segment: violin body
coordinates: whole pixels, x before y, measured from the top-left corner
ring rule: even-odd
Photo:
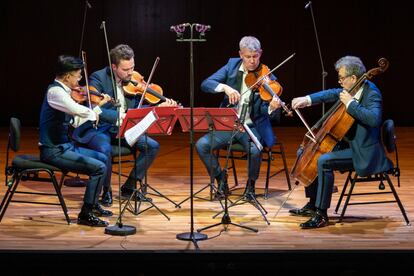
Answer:
[[[144,77],[139,73],[135,71],[133,71],[132,78],[130,82],[126,85],[123,86],[123,87],[125,94],[129,95],[134,96],[138,94],[142,95],[144,93],[146,85],[148,84],[144,81]],[[163,91],[161,87],[159,85],[155,84],[149,84],[147,90],[145,94],[145,100],[152,104],[155,104],[161,101],[165,101],[166,99],[163,95]]]
[[[267,75],[269,74],[270,70],[266,65],[262,64],[256,70],[248,73],[245,79],[245,84],[249,87],[253,86],[253,89],[258,89],[260,96],[263,101],[270,102],[275,95],[280,96],[283,90],[281,85],[275,80],[271,80]],[[264,76],[266,76],[259,82],[255,85],[258,80]]]

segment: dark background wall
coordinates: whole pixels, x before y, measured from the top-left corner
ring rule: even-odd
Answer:
[[[238,56],[238,42],[243,35],[254,35],[261,40],[264,51],[262,62],[272,68],[291,54],[296,53],[295,57],[276,72],[284,88],[282,98],[287,104],[294,98],[322,88],[321,67],[317,50],[310,11],[303,8],[308,1],[296,0],[251,1],[239,0],[119,0],[115,1],[89,0],[93,8],[88,10],[83,47],[88,56],[88,69],[90,73],[107,65],[107,59],[103,32],[99,28],[103,19],[106,23],[110,48],[121,43],[129,44],[136,52],[136,70],[145,76],[149,75],[154,60],[158,55],[161,59],[152,81],[162,86],[165,96],[179,100],[185,106],[189,106],[189,43],[177,43],[175,34],[169,31],[169,26],[186,22],[207,24],[211,25],[211,31],[206,34],[207,42],[194,44],[195,80],[195,106],[216,106],[222,97],[203,93],[199,89],[200,82],[227,62],[228,57]],[[337,76],[332,64],[340,57],[349,54],[361,57],[368,69],[376,67],[379,57],[386,57],[390,63],[390,69],[374,80],[383,93],[384,105],[384,117],[394,118],[398,125],[413,125],[414,115],[412,108],[414,97],[411,88],[414,41],[412,32],[413,18],[408,2],[384,0],[370,1],[351,0],[343,1],[325,1],[313,0],[313,6],[327,78],[327,87],[337,87]],[[9,116],[19,116],[24,125],[37,126],[40,107],[47,85],[53,80],[56,57],[62,53],[78,56],[85,1],[17,1],[7,0],[1,4],[1,22],[2,52],[0,82],[1,92],[5,100],[0,111],[0,125],[8,125]],[[304,114],[311,123],[317,120],[321,112],[320,106],[305,109]],[[299,125],[300,121],[296,118],[283,118],[282,125]]]

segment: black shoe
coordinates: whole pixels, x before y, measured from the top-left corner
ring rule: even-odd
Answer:
[[[91,212],[86,212],[88,213],[80,212],[78,216],[77,224],[90,226],[95,227],[104,227],[108,226],[108,222],[105,221],[100,219],[97,217]]]
[[[289,212],[291,215],[307,217],[311,217],[314,216],[316,208],[308,202],[305,206],[299,209],[293,209],[289,210]]]
[[[100,203],[104,206],[107,207],[113,206],[112,205],[113,201],[112,196],[112,190],[107,188],[104,188],[103,191]]]
[[[104,210],[101,205],[97,204],[93,207],[92,212],[93,214],[98,217],[109,217],[113,215],[113,213],[112,212],[108,210]]]
[[[126,198],[130,198],[135,189],[131,188],[130,188],[126,186],[121,186],[121,197],[125,199]],[[152,199],[144,196],[141,192],[140,193],[139,191],[135,193],[135,199],[136,201],[145,202],[152,202]],[[132,200],[134,200],[133,198]]]
[[[314,215],[314,216],[304,223],[300,224],[300,227],[303,229],[311,229],[324,227],[329,225],[329,221],[328,216],[317,210]]]

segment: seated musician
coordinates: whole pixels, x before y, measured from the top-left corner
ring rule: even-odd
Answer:
[[[356,93],[353,97],[348,91],[366,71],[365,67],[359,57],[346,56],[339,59],[335,64],[335,68],[338,73],[338,82],[342,88],[324,90],[307,96],[292,99],[292,108],[296,109],[325,102],[331,102],[339,100],[346,106],[346,112],[353,117],[355,121],[343,140],[348,143],[338,143],[333,152],[322,154],[317,161],[317,172],[318,176],[315,181],[305,188],[305,194],[310,200],[303,208],[289,210],[290,214],[299,216],[310,217],[310,219],[299,226],[304,229],[323,227],[329,225],[327,210],[330,206],[334,181],[334,170],[344,171],[354,168],[358,175],[365,176],[389,169],[390,165],[385,157],[385,153],[380,138],[380,128],[382,121],[382,97],[378,88],[370,81],[366,80],[360,86],[355,88]]]
[[[56,72],[56,77],[53,83],[49,85],[41,108],[40,117],[40,139],[39,143],[41,160],[60,169],[89,175],[89,178],[83,199],[84,203],[78,217],[78,224],[101,227],[108,226],[107,222],[98,218],[100,216],[111,216],[112,212],[103,209],[98,203],[98,198],[102,185],[106,180],[106,156],[102,154],[92,150],[74,145],[69,139],[68,134],[68,129],[71,118],[74,128],[79,126],[80,121],[74,120],[72,116],[76,116],[84,120],[95,121],[98,119],[98,115],[92,110],[74,101],[71,96],[71,91],[79,86],[78,81],[82,78],[81,71],[84,65],[81,59],[70,56],[63,55],[58,57]],[[106,95],[99,104],[105,104],[110,98]]]
[[[225,107],[238,104],[238,114],[241,114],[243,103],[247,103],[248,108],[244,119],[258,139],[267,146],[270,147],[275,143],[275,137],[272,128],[270,118],[281,114],[273,111],[279,110],[280,104],[278,100],[274,98],[268,103],[262,100],[256,91],[247,90],[248,86],[245,82],[246,77],[248,73],[257,70],[261,64],[260,60],[262,53],[261,44],[257,38],[250,36],[245,36],[240,40],[239,47],[239,58],[230,58],[227,64],[225,65],[212,75],[202,82],[201,88],[204,92],[211,93],[223,93],[226,95],[220,107]],[[197,151],[206,168],[208,173],[212,173],[218,184],[216,197],[221,198],[228,192],[227,177],[226,172],[220,166],[216,155],[211,154],[211,138],[210,134],[206,134],[199,139],[196,144]],[[246,152],[250,152],[250,165],[248,169],[248,178],[246,187],[243,195],[248,199],[255,196],[255,183],[259,176],[260,167],[262,159],[262,153],[254,144],[249,142],[250,138],[246,132],[238,132],[234,138],[234,141],[240,143]],[[232,131],[216,131],[213,140],[213,150],[225,147],[228,143],[232,135]],[[276,80],[276,76],[270,75],[270,79]],[[210,161],[212,165],[210,169]]]
[[[140,95],[131,95],[124,94],[123,86],[129,83],[131,80],[135,65],[134,52],[128,45],[121,44],[110,50],[110,54],[111,64],[114,76],[116,91],[113,90],[113,86],[111,78],[111,71],[108,66],[91,74],[89,81],[89,85],[97,89],[99,92],[107,94],[111,97],[119,100],[120,106],[120,113],[121,119],[125,118],[127,109],[137,107],[140,100]],[[115,140],[118,131],[117,122],[118,118],[117,107],[111,103],[107,103],[101,107],[102,112],[100,116],[99,124],[97,130],[91,128],[87,134],[88,140],[81,139],[83,144],[88,147],[104,154],[107,156],[107,174],[110,176],[112,172],[111,142],[118,144]],[[129,196],[132,194],[136,181],[141,181],[144,177],[146,172],[153,162],[159,151],[159,143],[155,140],[149,137],[141,136],[134,146],[140,152],[136,160],[136,170],[132,169],[126,182],[122,185],[121,190],[122,196]],[[110,206],[112,203],[112,192],[109,177],[108,181],[104,183],[101,202],[105,206]],[[177,104],[173,99],[165,99],[167,100],[157,106],[176,106]],[[122,146],[130,147],[123,138]]]

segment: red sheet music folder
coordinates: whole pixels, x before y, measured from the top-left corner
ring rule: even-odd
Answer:
[[[198,108],[193,108],[193,127],[194,131],[208,131],[210,126],[209,121],[213,124],[214,129],[218,131],[232,131],[235,126],[235,121],[238,119],[236,110],[233,108],[206,108],[200,107]],[[182,128],[183,132],[188,132],[190,129],[190,108],[182,108],[175,111]]]
[[[153,109],[155,113],[158,117],[158,120],[149,127],[146,134],[157,135],[171,135],[174,126],[177,120],[177,117],[174,110],[181,108],[173,107],[144,107],[146,108],[132,109],[128,110],[121,126],[120,133],[121,137],[123,137],[126,130],[134,126],[138,123]]]

